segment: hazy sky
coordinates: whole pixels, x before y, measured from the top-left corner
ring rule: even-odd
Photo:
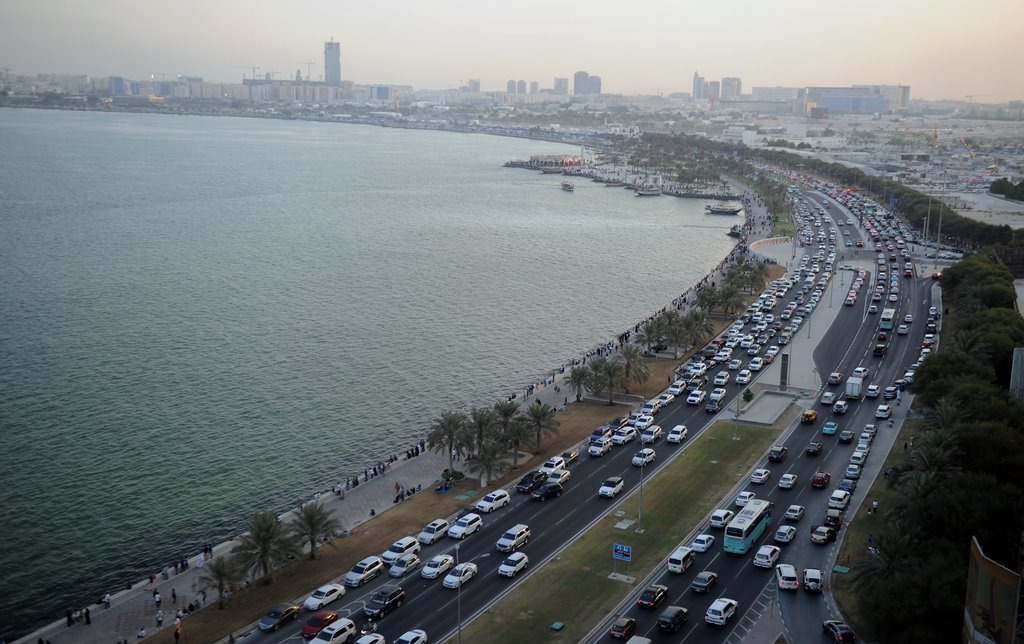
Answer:
[[[452,88],[478,77],[484,90],[503,90],[508,79],[536,81],[549,89],[555,76],[570,77],[579,69],[601,76],[606,93],[643,94],[689,91],[694,70],[711,80],[738,75],[747,94],[753,86],[847,85],[856,83],[909,84],[912,98],[960,99],[971,93],[977,103],[1024,99],[1024,36],[1024,0],[715,0],[704,2],[689,0],[387,0],[381,1],[319,0],[0,0],[0,65],[18,73],[50,72],[133,77],[196,75],[210,81],[240,82],[245,65],[291,77],[313,60],[312,77],[318,81],[323,75],[323,42],[332,38],[341,43],[342,78],[360,83],[406,84],[419,88]]]

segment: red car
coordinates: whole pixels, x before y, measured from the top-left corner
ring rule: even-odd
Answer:
[[[625,616],[621,616],[611,627],[609,633],[611,637],[621,639],[628,639],[636,632],[636,621],[633,617]]]
[[[811,477],[811,485],[815,488],[825,488],[830,484],[831,476],[829,472],[818,471]]]
[[[300,632],[301,636],[306,639],[311,639],[315,637],[326,627],[338,619],[340,614],[336,611],[330,610],[324,610],[316,612],[303,627]]]

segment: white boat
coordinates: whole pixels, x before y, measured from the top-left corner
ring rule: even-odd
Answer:
[[[561,189],[564,191],[569,192],[573,192],[574,190],[574,184],[573,184],[569,182],[562,182],[561,185]]]
[[[729,204],[723,205],[708,205],[704,208],[709,214],[728,215],[737,215],[742,211],[743,207],[741,206]]]

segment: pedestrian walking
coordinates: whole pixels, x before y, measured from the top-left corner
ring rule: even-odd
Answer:
[[[146,632],[144,627],[140,627],[140,628],[137,634],[137,639],[140,640],[144,639],[146,636]]]
[[[105,609],[109,609],[111,606],[111,596],[109,592],[108,592],[104,595],[103,600],[103,602]]]
[[[91,615],[90,610],[87,606],[83,612],[84,618],[86,625],[91,625]]]
[[[176,604],[177,598],[176,589],[172,588],[171,592],[172,604]]]
[[[155,616],[155,619],[157,628],[161,628],[164,620],[164,615],[162,610],[158,610]]]
[[[159,608],[160,607],[162,602],[162,598],[159,592],[155,592],[154,595],[154,602],[157,608]]]

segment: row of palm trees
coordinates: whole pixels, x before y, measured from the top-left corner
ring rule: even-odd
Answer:
[[[250,517],[247,532],[241,536],[230,554],[208,560],[204,566],[201,576],[202,587],[215,589],[218,593],[218,606],[223,608],[228,589],[247,579],[272,582],[275,569],[301,555],[303,544],[309,544],[309,558],[315,561],[318,543],[322,540],[329,543],[340,528],[339,520],[332,516],[320,502],[304,504],[300,512],[288,523],[281,522],[272,512],[258,512]]]

